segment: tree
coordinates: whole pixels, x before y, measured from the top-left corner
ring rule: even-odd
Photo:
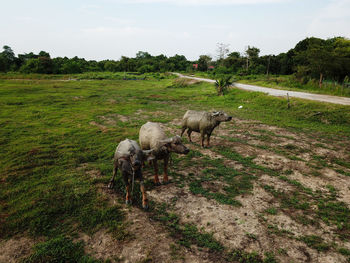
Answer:
[[[152,56],[147,52],[142,51],[138,51],[136,55],[136,58],[139,59],[151,58]]]
[[[249,44],[245,52],[246,56],[246,69],[248,70],[250,65],[253,61],[259,57],[260,49],[259,49],[255,47],[250,47]]]
[[[332,68],[332,73],[335,77],[336,76],[339,81],[343,80],[349,73],[350,71],[350,40],[340,37],[335,38],[328,41],[332,41],[334,60],[334,64],[337,66]]]
[[[217,60],[220,61],[226,58],[226,56],[229,52],[229,44],[219,43],[217,43],[217,50],[216,48],[217,54]]]
[[[38,55],[40,57],[45,57],[50,58],[50,54],[44,51],[40,51]]]
[[[227,91],[228,87],[232,85],[233,81],[231,76],[230,76],[225,75],[221,77],[217,79],[216,78],[215,85],[216,89],[218,94],[218,96],[223,96],[226,91]]]
[[[309,48],[307,53],[306,55],[309,65],[310,70],[312,75],[316,76],[317,74],[319,77],[319,87],[322,88],[323,79],[326,74],[329,73],[332,66],[332,56],[330,47],[314,46]]]
[[[105,61],[104,65],[104,69],[105,71],[116,72],[117,70],[117,66],[118,66],[116,62],[114,61],[108,60],[106,61]]]
[[[154,70],[155,69],[151,66],[146,64],[144,65],[143,65],[140,67],[139,67],[137,71],[142,74],[149,72],[153,72]]]
[[[232,58],[236,58],[236,59],[240,58],[240,53],[238,52],[233,52],[227,55],[229,56],[227,57]]]
[[[198,70],[203,71],[207,71],[209,66],[210,61],[211,63],[212,58],[208,55],[200,55],[199,59],[198,60]]]
[[[4,46],[3,47],[3,52],[0,53],[0,70],[5,72],[11,70],[12,67],[15,66],[15,62],[14,64],[16,58],[14,53],[12,49],[8,46],[6,45]]]
[[[39,60],[36,58],[30,58],[32,59],[27,59],[23,64],[20,69],[21,72],[26,73],[38,73],[39,64]]]
[[[13,51],[9,46],[5,45],[4,47],[3,45],[3,52],[1,53],[4,58],[10,61],[14,61],[15,59],[15,55]]]
[[[309,75],[314,78],[319,78],[319,87],[322,88],[323,80],[325,76],[332,76],[333,67],[337,67],[334,55],[334,51],[332,45],[332,41],[326,41],[322,39],[314,38],[308,38],[304,40],[299,42],[294,49],[296,53],[294,60],[297,65],[299,75]]]
[[[230,71],[236,73],[244,64],[244,58],[241,57],[239,52],[233,52],[229,54],[228,54],[227,58],[226,58],[222,61],[222,65],[228,69]]]

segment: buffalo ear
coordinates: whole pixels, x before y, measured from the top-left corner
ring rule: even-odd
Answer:
[[[173,142],[173,138],[168,138],[163,140],[162,140],[159,142],[163,145],[169,144]]]
[[[143,153],[143,157],[145,161],[150,161],[155,159],[154,150],[144,150],[142,151]]]
[[[219,115],[221,113],[219,112],[212,112],[211,116],[214,117]]]

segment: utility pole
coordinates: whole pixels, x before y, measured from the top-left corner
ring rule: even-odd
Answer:
[[[249,50],[250,46],[249,45],[245,47],[246,62],[246,71],[248,71],[249,65],[249,53],[247,51]]]

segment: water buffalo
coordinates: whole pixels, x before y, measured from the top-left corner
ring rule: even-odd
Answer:
[[[142,150],[148,150],[152,149],[155,157],[153,161],[154,170],[155,170],[154,182],[156,185],[160,185],[158,174],[158,167],[157,160],[164,160],[164,170],[163,183],[168,183],[168,164],[171,151],[172,152],[183,154],[187,154],[190,150],[182,144],[181,136],[176,136],[168,138],[163,130],[158,123],[148,122],[142,126],[139,133],[139,139],[140,145]]]
[[[151,160],[155,158],[152,154],[153,150],[146,151],[142,151],[140,147],[137,142],[133,140],[125,139],[119,143],[116,149],[114,156],[114,163],[113,176],[110,181],[108,187],[113,189],[114,185],[114,180],[118,170],[118,168],[120,169],[126,186],[126,203],[131,204],[130,184],[133,188],[134,179],[137,178],[140,180],[140,187],[142,194],[142,204],[143,208],[147,208],[148,206],[147,196],[146,195],[143,182],[143,178],[141,168],[143,160]]]
[[[188,110],[183,117],[181,137],[187,128],[187,133],[190,141],[192,143],[191,136],[192,131],[197,132],[201,134],[201,144],[204,148],[204,143],[205,135],[207,135],[207,148],[209,145],[210,137],[214,129],[222,122],[231,121],[232,117],[221,111],[208,112],[202,111],[198,111]]]

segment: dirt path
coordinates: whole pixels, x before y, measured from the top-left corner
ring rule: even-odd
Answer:
[[[241,89],[260,92],[266,93],[269,95],[281,97],[287,97],[287,92],[291,98],[292,97],[318,101],[345,105],[350,105],[350,98],[342,97],[327,95],[313,94],[311,93],[292,91],[275,89],[252,85],[243,84],[239,83],[234,83],[234,86]],[[183,78],[193,79],[207,82],[214,83],[215,81],[210,79],[195,77],[186,76],[179,73],[173,73],[176,75]]]

